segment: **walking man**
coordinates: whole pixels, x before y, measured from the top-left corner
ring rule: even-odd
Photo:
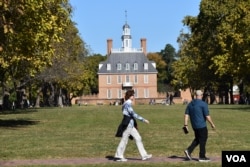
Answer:
[[[194,139],[191,144],[184,152],[187,158],[187,159],[192,160],[191,154],[198,144],[200,148],[199,157],[199,162],[208,162],[211,160],[210,159],[206,157],[206,144],[208,136],[208,131],[206,123],[207,120],[209,122],[212,128],[216,128],[209,114],[208,105],[208,104],[203,101],[202,102],[202,97],[203,93],[201,90],[197,90],[196,93],[196,99],[192,100],[188,105],[185,111],[184,120],[184,125],[187,129],[188,127],[188,123],[189,117],[193,129],[195,138]]]

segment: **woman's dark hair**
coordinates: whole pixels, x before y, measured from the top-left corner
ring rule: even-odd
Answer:
[[[127,100],[132,96],[134,96],[134,90],[130,89],[132,90],[128,90],[125,95],[125,100]]]

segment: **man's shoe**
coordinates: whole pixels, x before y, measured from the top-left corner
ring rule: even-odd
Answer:
[[[185,150],[184,152],[186,156],[186,157],[188,160],[192,160],[192,158],[189,152],[187,151],[189,150]]]
[[[128,160],[125,158],[115,158],[115,161],[120,162],[126,162]]]
[[[199,162],[210,162],[210,159],[206,157],[202,158],[199,158]]]
[[[142,158],[143,161],[148,159],[152,158],[152,154],[149,154],[143,157]]]

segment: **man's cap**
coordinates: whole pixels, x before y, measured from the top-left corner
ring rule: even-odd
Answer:
[[[204,94],[203,93],[201,90],[196,90],[196,96],[200,96]]]

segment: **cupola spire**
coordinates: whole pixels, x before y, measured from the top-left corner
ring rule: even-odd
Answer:
[[[123,34],[121,38],[122,40],[122,47],[126,53],[127,50],[128,51],[130,51],[132,47],[132,38],[130,32],[130,27],[127,23],[127,10],[125,10],[125,23],[123,27]]]
[[[127,10],[125,10],[125,22],[127,25]]]

